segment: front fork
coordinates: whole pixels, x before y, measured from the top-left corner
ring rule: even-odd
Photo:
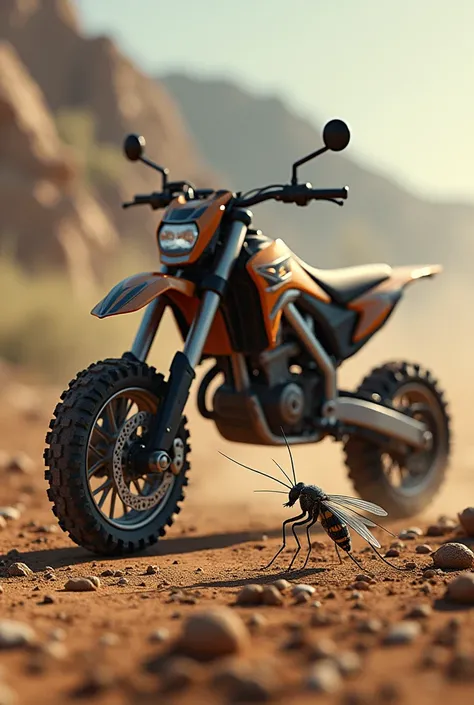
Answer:
[[[146,452],[149,471],[162,472],[168,469],[171,463],[170,450],[178,431],[184,409],[188,399],[191,385],[196,375],[195,370],[200,361],[205,344],[210,331],[229,277],[243,245],[251,219],[251,214],[243,209],[233,213],[233,218],[224,247],[214,272],[202,282],[201,289],[203,293],[199,309],[187,335],[183,351],[178,351],[173,358],[165,396],[151,427]],[[163,314],[164,306],[159,298],[148,306],[131,350],[134,356],[145,362]]]

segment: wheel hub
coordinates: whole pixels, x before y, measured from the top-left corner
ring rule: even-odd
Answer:
[[[113,455],[113,476],[119,497],[128,506],[138,511],[146,511],[157,505],[164,497],[173,481],[174,473],[167,470],[161,470],[162,481],[157,489],[149,495],[139,495],[132,493],[126,483],[127,470],[131,446],[136,443],[136,435],[137,429],[142,428],[145,432],[148,428],[152,416],[149,412],[140,411],[128,419],[122,427],[116,440]],[[184,458],[184,443],[182,457]]]

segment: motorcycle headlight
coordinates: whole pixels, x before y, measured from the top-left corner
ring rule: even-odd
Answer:
[[[176,254],[176,255],[185,254],[192,250],[197,240],[199,232],[195,223],[181,224],[165,224],[160,229],[158,238],[160,247],[163,252],[171,255]]]

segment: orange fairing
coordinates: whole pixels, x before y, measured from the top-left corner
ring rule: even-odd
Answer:
[[[197,224],[199,232],[197,242],[192,250],[184,256],[180,253],[174,255],[170,252],[166,253],[160,248],[160,258],[163,263],[169,265],[178,264],[192,264],[199,259],[210,243],[218,227],[225,212],[226,205],[232,197],[232,193],[227,191],[219,194],[213,194],[207,199],[187,201],[181,196],[173,200],[163,216],[162,221],[173,221],[177,223],[184,222],[173,218],[174,211],[183,210],[191,211],[186,218],[186,222],[191,220]],[[197,217],[194,217],[193,210]]]
[[[102,318],[137,311],[145,306],[160,295],[165,295],[167,299],[178,307],[189,326],[195,318],[200,302],[195,295],[195,285],[190,281],[160,273],[149,272],[135,275],[128,278],[116,285],[102,301],[97,304],[91,312],[95,317]],[[221,312],[218,311],[204,348],[204,354],[213,355],[229,355],[233,353],[226,327]]]
[[[266,329],[270,343],[270,347],[275,347],[282,314],[282,310],[278,305],[279,300],[288,290],[295,290],[300,291],[329,304],[330,298],[327,293],[323,291],[293,258],[290,250],[282,240],[278,239],[254,255],[247,263],[247,269],[256,285],[259,292]]]
[[[390,278],[348,304],[348,308],[358,312],[359,318],[353,337],[355,343],[372,334],[383,324],[397,302],[401,291],[406,286],[417,279],[434,276],[443,270],[440,265],[427,265],[425,266],[410,266],[393,268]]]

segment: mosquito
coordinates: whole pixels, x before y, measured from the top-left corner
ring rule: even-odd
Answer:
[[[367,527],[378,527],[395,537],[393,533],[373,520],[366,517],[357,510],[365,511],[377,516],[388,516],[387,512],[381,507],[373,503],[357,498],[337,494],[327,495],[321,487],[297,481],[294,462],[290,446],[284,433],[281,429],[289,454],[293,478],[293,481],[282,467],[273,459],[273,461],[286,478],[286,482],[239,462],[219,451],[227,459],[251,471],[264,476],[288,488],[288,501],[282,505],[290,508],[299,501],[301,513],[284,521],[282,525],[282,546],[264,569],[268,569],[286,547],[286,525],[292,524],[291,529],[297,545],[297,549],[288,567],[288,572],[292,570],[293,565],[301,549],[301,545],[295,527],[306,526],[308,549],[302,570],[306,567],[312,550],[310,530],[319,520],[323,528],[334,543],[340,564],[342,564],[339,548],[346,552],[350,559],[362,570],[365,569],[352,553],[352,544],[349,528],[353,529],[363,538],[382,561],[394,569],[404,571],[410,568],[396,566],[381,555],[377,549],[382,546]],[[284,490],[263,489],[253,491],[287,494]]]

